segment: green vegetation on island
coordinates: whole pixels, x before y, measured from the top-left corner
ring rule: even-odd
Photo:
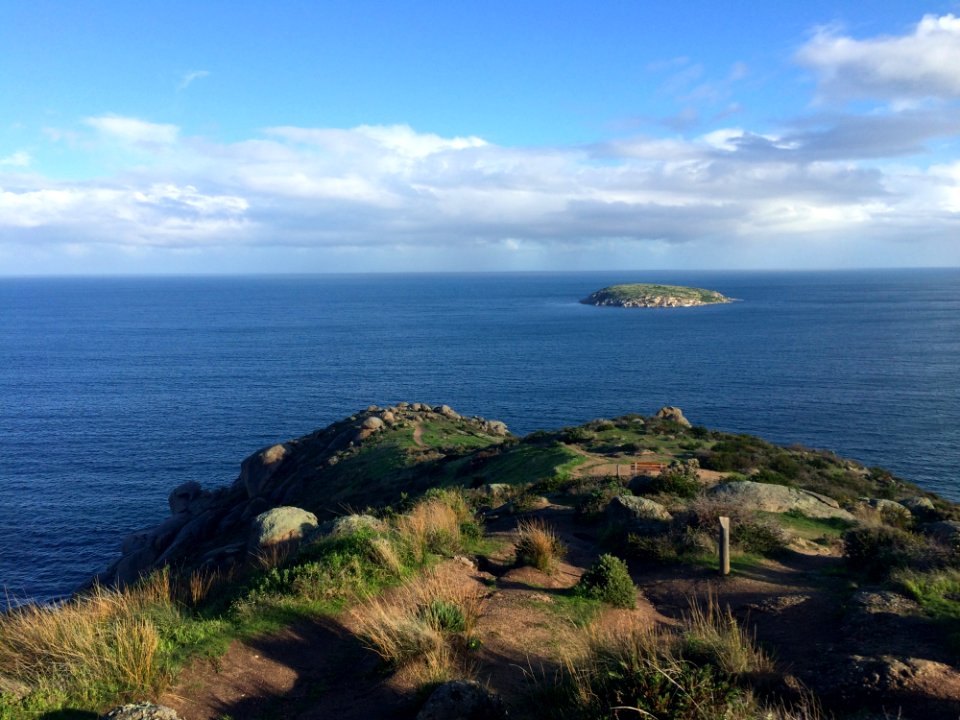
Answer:
[[[601,306],[656,308],[671,307],[688,307],[733,302],[717,291],[680,286],[644,283],[634,283],[610,286],[597,291],[582,300],[580,303]]]
[[[893,716],[903,718],[957,717],[960,704],[960,507],[878,468],[869,468],[826,451],[780,445],[692,425],[678,408],[664,407],[654,416],[630,415],[516,437],[500,422],[460,415],[447,406],[400,402],[388,408],[372,407],[306,436],[261,450],[246,458],[233,485],[212,491],[190,482],[170,493],[170,518],[123,541],[123,555],[97,584],[61,605],[15,607],[0,616],[0,720],[94,716],[123,702],[148,701],[172,707],[178,714],[113,715],[119,718],[314,717],[331,708],[351,707],[369,718],[503,717],[590,720],[638,716],[678,719],[811,720]],[[717,529],[719,516],[731,518],[731,576],[717,575]]]

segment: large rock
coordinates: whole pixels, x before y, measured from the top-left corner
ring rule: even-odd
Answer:
[[[444,404],[434,408],[435,412],[444,416],[450,419],[460,419],[460,415],[453,410],[450,406]]]
[[[319,526],[315,514],[296,507],[282,506],[263,512],[255,518],[251,540],[252,544],[257,548],[263,548],[282,543],[299,540]]]
[[[474,681],[457,680],[442,684],[433,691],[416,717],[417,720],[495,720],[506,718],[507,714],[501,699]]]
[[[824,495],[786,486],[748,481],[735,481],[716,485],[707,492],[708,497],[748,510],[782,513],[792,511],[796,511],[812,518],[836,518],[853,521],[852,514],[841,508],[835,500]]]
[[[385,423],[380,418],[375,416],[372,416],[365,419],[362,424],[362,428],[365,430],[369,430],[374,431],[381,429]]]
[[[960,522],[954,521],[938,521],[923,526],[923,531],[935,539],[943,543],[956,546],[960,546]]]
[[[647,532],[662,529],[664,525],[672,520],[672,516],[663,505],[646,498],[624,495],[613,497],[605,510],[606,519],[612,524],[627,526],[638,530]]]
[[[909,521],[912,517],[911,511],[901,503],[892,500],[880,498],[861,498],[859,502],[868,507],[878,512],[883,516],[890,518],[898,518],[903,521]]]
[[[507,425],[501,421],[491,420],[493,421],[487,421],[483,429],[493,435],[503,437],[509,435],[509,431]]]
[[[657,419],[658,418],[670,420],[676,422],[685,427],[691,427],[691,423],[685,418],[680,408],[673,406],[664,406],[656,414]]]
[[[171,708],[146,702],[128,704],[114,708],[102,716],[102,720],[181,720],[180,716]]]
[[[331,524],[329,534],[332,538],[340,538],[353,536],[360,532],[368,532],[378,533],[386,531],[386,526],[383,521],[373,516],[356,514],[343,516],[334,520]]]
[[[930,498],[921,496],[904,498],[900,500],[899,504],[906,508],[916,517],[922,518],[927,517],[935,512],[935,506]]]
[[[250,498],[265,494],[267,483],[289,453],[290,447],[287,443],[275,445],[257,452],[245,459],[241,465],[240,481],[245,488]]]
[[[171,492],[168,498],[169,506],[172,514],[187,513],[195,513],[205,508],[209,503],[209,495],[203,492],[200,484],[195,481],[189,481],[178,486]]]

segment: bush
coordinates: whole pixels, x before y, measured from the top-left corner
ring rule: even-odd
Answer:
[[[732,524],[730,535],[731,544],[744,552],[766,555],[774,555],[783,551],[787,543],[786,537],[780,528],[772,524],[753,520],[741,520]]]
[[[518,539],[515,549],[517,563],[523,565],[530,565],[546,573],[554,572],[559,562],[565,555],[566,549],[552,528],[539,520],[520,521],[517,527]]]
[[[626,489],[615,479],[608,479],[604,484],[591,487],[588,492],[581,495],[575,509],[577,518],[584,521],[596,521],[602,516],[604,510],[614,497],[625,494],[629,495],[630,491]]]
[[[944,549],[921,537],[897,528],[885,526],[861,527],[850,530],[844,535],[844,558],[850,568],[863,573],[872,579],[885,579],[893,570],[901,568],[928,569],[946,564],[946,554]]]
[[[621,559],[609,554],[603,554],[595,564],[584,573],[574,590],[575,594],[600,600],[617,607],[633,609],[636,605],[636,589],[629,574],[627,566]]]
[[[715,554],[716,550],[710,537],[705,533],[694,528],[685,527],[683,528],[671,528],[669,532],[652,535],[629,534],[626,543],[626,551],[630,557],[665,565],[684,562],[704,553]]]
[[[666,469],[653,479],[649,486],[652,491],[673,495],[683,498],[691,498],[699,494],[701,487],[698,473],[700,466],[696,458],[683,462],[675,461]]]

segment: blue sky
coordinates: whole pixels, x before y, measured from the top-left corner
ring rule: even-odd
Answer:
[[[643,2],[285,2],[0,2],[0,274],[290,272],[656,268],[805,268],[960,265],[960,2],[649,3]]]

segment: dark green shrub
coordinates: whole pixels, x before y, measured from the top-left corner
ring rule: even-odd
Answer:
[[[787,453],[779,453],[769,463],[770,469],[778,473],[788,479],[795,479],[802,474],[802,467],[800,462],[794,457]]]
[[[693,437],[699,439],[705,439],[709,437],[710,433],[709,429],[704,426],[697,425],[689,428],[689,434]]]
[[[684,462],[675,461],[650,482],[649,489],[653,492],[657,492],[674,495],[683,498],[693,498],[701,491],[698,472],[700,466],[696,458]]]
[[[609,554],[603,554],[595,564],[584,573],[575,588],[575,593],[580,596],[598,599],[616,607],[627,608],[634,608],[636,604],[636,590],[626,565],[621,559]]]
[[[883,579],[889,576],[891,571],[900,568],[926,569],[944,564],[945,556],[943,550],[924,538],[901,529],[887,526],[853,528],[844,534],[844,559],[851,569],[863,573],[872,579]]]
[[[766,555],[776,555],[785,549],[787,541],[783,531],[778,527],[768,523],[751,520],[741,520],[732,524],[730,532],[731,545],[745,552]]]
[[[685,562],[705,552],[715,552],[707,535],[701,531],[688,527],[682,528],[671,528],[668,532],[651,535],[640,535],[632,533],[627,536],[624,550],[629,556],[643,561],[666,565]]]
[[[590,440],[594,435],[582,427],[574,427],[572,428],[565,428],[562,432],[560,437],[561,441],[570,444],[582,443]]]
[[[778,472],[767,468],[763,468],[756,473],[750,476],[750,480],[755,482],[788,486],[791,484],[788,478]]]
[[[585,493],[580,496],[575,509],[576,517],[583,521],[594,521],[600,518],[604,510],[613,498],[620,495],[629,495],[630,491],[626,489],[613,478],[604,482],[604,484],[592,487]]]

